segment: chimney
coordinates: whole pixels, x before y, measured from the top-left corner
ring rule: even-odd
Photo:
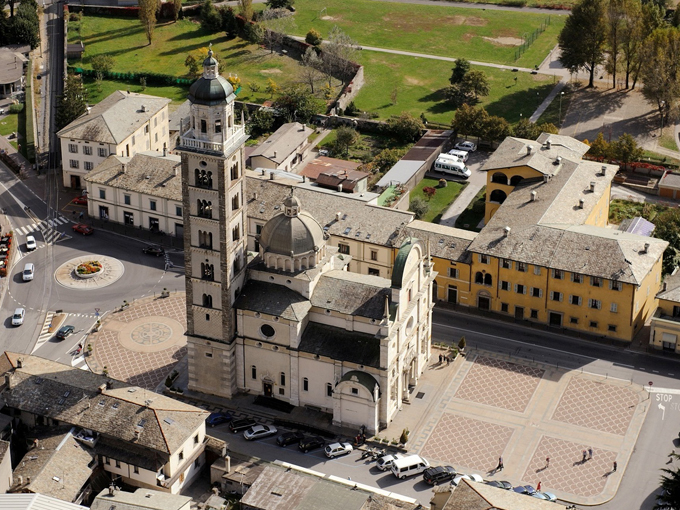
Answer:
[[[174,176],[178,176],[178,168],[176,165],[173,169],[174,173]]]
[[[590,186],[589,188],[591,192],[594,192],[595,190],[595,184],[597,183],[593,182],[590,182]]]
[[[122,173],[125,174],[126,172],[126,163],[122,163],[121,168],[122,166]]]
[[[650,246],[650,243],[644,243],[644,248],[642,253],[648,253],[648,250]]]
[[[601,165],[601,176],[606,176],[606,173],[607,167],[603,165],[602,167]]]
[[[5,385],[7,388],[8,389],[12,389],[12,385],[11,384],[12,380],[11,375],[6,373],[4,377]]]
[[[106,388],[107,390],[107,384],[105,383],[98,387],[98,393],[103,393]]]
[[[274,172],[270,172],[269,174],[269,178],[270,180],[274,180],[275,178]]]
[[[163,157],[166,157],[167,155],[167,144],[168,143],[164,142],[163,147]]]
[[[504,228],[504,237],[508,237],[510,233],[511,229],[511,227],[507,226],[505,227]]]
[[[146,112],[146,106],[142,104],[141,106],[141,110],[142,112]]]
[[[259,193],[255,192],[253,194],[253,200],[257,200],[258,196],[258,194]]]
[[[18,479],[18,483],[20,486],[23,485],[23,476],[21,475],[19,475]]]
[[[545,145],[546,149],[551,149],[551,142],[550,140],[546,140]]]
[[[23,366],[23,358],[18,358],[17,361],[17,368],[21,369]]]
[[[667,282],[665,281],[663,282],[662,291],[666,291],[667,289]]]
[[[264,170],[266,169],[260,169],[262,177],[263,176],[264,176],[266,171]]]
[[[546,183],[550,180],[550,176],[548,174],[544,174],[546,175],[543,175],[543,182]]]
[[[342,192],[343,188],[343,185],[342,184],[338,184],[337,189],[338,192]]]
[[[303,175],[302,178],[302,182],[305,183],[306,183],[306,176]]]
[[[527,145],[526,150],[527,155],[531,155],[533,151],[533,146],[531,145]]]
[[[276,158],[277,156],[277,151],[274,151],[273,157]]]
[[[335,217],[336,221],[340,221],[342,217],[342,212],[336,212],[336,213]]]
[[[584,207],[584,199],[579,199],[578,205],[579,209],[583,209]]]
[[[86,109],[86,114],[89,115],[91,110],[91,107],[88,106]]]
[[[560,165],[562,160],[561,156],[557,156],[555,159],[554,164],[556,165]]]
[[[532,191],[530,201],[535,202],[537,198],[537,193],[536,191]]]

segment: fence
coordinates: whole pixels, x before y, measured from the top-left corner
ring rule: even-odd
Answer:
[[[537,38],[541,34],[542,34],[551,23],[551,17],[548,15],[547,19],[542,22],[541,23],[540,27],[536,29],[532,32],[523,34],[522,38],[523,40],[522,44],[515,50],[515,61],[517,61],[522,55]]]

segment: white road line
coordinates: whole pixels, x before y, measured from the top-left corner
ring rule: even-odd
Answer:
[[[634,366],[623,364],[615,363],[614,365],[618,367],[630,368],[633,369],[634,367]]]
[[[664,388],[653,388],[655,387],[650,388],[646,386],[645,387],[649,393],[655,393],[676,394],[680,394],[680,389]]]

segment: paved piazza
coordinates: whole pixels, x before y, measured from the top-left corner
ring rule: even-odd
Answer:
[[[166,298],[148,297],[133,303],[123,312],[115,312],[105,317],[100,331],[90,336],[94,352],[88,358],[88,364],[93,371],[101,372],[105,366],[112,377],[152,390],[162,383],[175,364],[186,355],[186,342],[185,295],[178,293]]]
[[[457,359],[450,368],[434,363],[422,378],[423,386],[430,389],[431,401],[414,400],[387,429],[389,438],[405,427],[411,428],[410,452],[423,454],[433,465],[448,464],[465,473],[475,472],[489,479],[507,480],[516,485],[525,484],[536,486],[540,480],[543,490],[555,493],[561,500],[584,505],[602,504],[613,497],[634,447],[648,407],[647,393],[639,386],[622,381],[510,359],[506,356],[480,353]],[[582,451],[593,450],[593,457],[584,462]],[[504,470],[495,472],[500,455],[504,462]],[[618,463],[617,473],[612,472],[614,460]],[[547,467],[546,457],[551,457]]]

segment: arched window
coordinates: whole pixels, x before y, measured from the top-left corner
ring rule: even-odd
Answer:
[[[214,279],[214,265],[210,264],[209,264],[207,260],[205,263],[201,263],[201,277],[206,280],[213,281]]]
[[[286,382],[286,376],[285,372],[281,372],[280,375],[280,384],[281,386],[285,386]]]
[[[212,249],[212,245],[213,237],[211,232],[203,231],[199,230],[198,237],[199,235],[199,245],[201,248],[205,248]]]
[[[484,275],[484,285],[492,286],[492,275],[488,273]]]
[[[238,241],[240,238],[240,225],[238,224],[234,226],[232,230],[232,240],[234,241]]]
[[[222,131],[222,124],[220,119],[219,119],[215,121],[215,133],[221,133]]]
[[[490,201],[492,202],[503,203],[507,197],[506,193],[502,190],[496,189],[491,192],[490,197]]]
[[[203,307],[212,308],[212,296],[207,294],[203,294],[202,298],[203,300]]]
[[[236,210],[238,209],[240,205],[239,195],[237,192],[232,198],[232,210]]]
[[[326,394],[328,397],[332,397],[333,393],[333,388],[331,383],[327,383],[326,386]]]
[[[231,168],[231,179],[234,180],[238,179],[239,177],[239,172],[238,163],[235,163]]]
[[[481,272],[477,272],[475,275],[475,283],[478,284],[484,284],[484,274]]]
[[[508,181],[506,175],[500,172],[497,172],[492,175],[492,182],[507,185]]]
[[[208,218],[212,218],[212,201],[200,200],[200,198],[197,202],[197,215],[201,217]]]
[[[516,175],[510,179],[510,185],[512,186],[516,186],[524,179],[522,176]]]
[[[309,382],[307,377],[303,378],[303,391],[308,391],[309,389]]]
[[[195,184],[197,187],[208,188],[212,188],[212,172],[209,171],[196,169],[195,172]]]
[[[202,119],[201,118],[200,125],[201,129],[201,133],[206,133],[207,131],[207,124],[206,120]]]

